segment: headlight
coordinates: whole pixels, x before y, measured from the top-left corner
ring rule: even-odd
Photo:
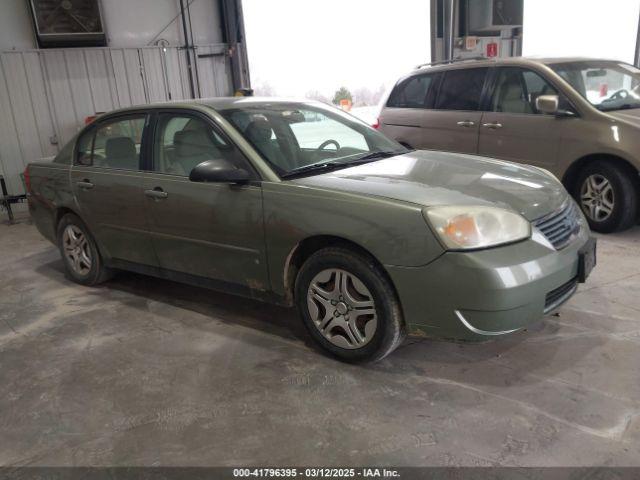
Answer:
[[[474,249],[490,247],[517,241],[530,237],[531,233],[531,225],[526,219],[517,213],[496,207],[474,206],[441,206],[428,208],[423,211],[425,217],[439,236],[444,245],[449,249],[456,250]]]

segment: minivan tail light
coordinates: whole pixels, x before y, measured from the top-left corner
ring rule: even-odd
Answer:
[[[379,118],[376,118],[376,119],[372,125],[371,125],[374,129],[378,130],[380,126],[380,122]]]

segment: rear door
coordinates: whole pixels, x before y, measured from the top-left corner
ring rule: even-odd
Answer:
[[[558,91],[539,74],[531,70],[518,67],[501,67],[497,71],[488,111],[482,117],[479,140],[479,154],[529,164],[551,169],[555,166],[563,123],[553,115],[541,114],[535,107],[535,99],[541,95],[559,95]],[[561,105],[566,102],[561,99]]]
[[[155,121],[152,161],[143,181],[144,199],[151,234],[160,265],[163,269],[222,282],[218,287],[225,288],[223,284],[232,284],[256,290],[268,290],[268,281],[263,226],[262,189],[258,180],[242,185],[190,182],[189,172],[202,161],[223,158],[250,172],[252,168],[244,156],[206,116],[186,110],[167,110],[159,113]]]
[[[479,128],[482,116],[481,107],[481,102],[489,67],[475,68],[453,69],[443,73],[434,106],[433,110],[426,110],[421,125],[422,141],[418,148],[423,148],[473,154],[477,153]]]
[[[145,202],[142,187],[141,165],[145,154],[144,141],[148,132],[149,116],[143,112],[108,118],[100,121],[81,136],[76,145],[74,164],[71,170],[71,182],[74,193],[79,205],[81,215],[106,255],[110,258],[148,265],[158,265],[146,227]]]

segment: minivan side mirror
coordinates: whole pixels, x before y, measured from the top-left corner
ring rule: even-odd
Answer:
[[[558,113],[559,103],[559,99],[558,95],[541,95],[535,99],[535,106],[538,111],[545,114],[550,114],[554,115]]]
[[[202,162],[192,169],[189,176],[189,180],[195,182],[235,183],[236,184],[247,183],[251,178],[249,172],[243,169],[237,167],[230,162],[224,159],[216,159]]]

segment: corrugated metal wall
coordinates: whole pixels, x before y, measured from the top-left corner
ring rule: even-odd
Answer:
[[[190,98],[190,93],[185,50],[178,47],[145,47],[141,48],[100,48],[16,51],[0,52],[0,173],[6,178],[10,193],[21,193],[23,189],[19,176],[29,162],[54,155],[82,127],[87,116],[131,105]],[[231,75],[224,44],[197,46],[197,55],[197,79],[201,97],[223,96],[232,94]]]

